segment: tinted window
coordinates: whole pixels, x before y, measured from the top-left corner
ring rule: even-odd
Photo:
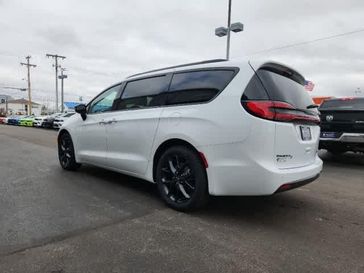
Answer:
[[[268,70],[260,69],[257,73],[268,93],[269,99],[276,101],[281,101],[286,102],[299,109],[306,109],[308,106],[313,104],[313,102],[307,91],[305,90],[303,85],[292,79],[288,75],[284,76]]]
[[[364,110],[364,99],[360,98],[344,98],[342,99],[328,100],[324,101],[320,107],[320,110],[326,110],[330,109],[335,110]]]
[[[101,94],[92,101],[89,107],[89,113],[98,113],[102,112],[111,111],[113,106],[114,101],[120,89],[120,84],[116,86],[112,87],[106,91]]]
[[[167,91],[170,77],[166,76],[161,76],[157,77],[149,78],[128,82],[122,95],[121,99],[118,103],[117,109],[135,109],[162,105],[164,102],[165,94],[163,92]]]
[[[231,70],[213,70],[209,71],[197,71],[180,73],[174,74],[171,85],[167,101],[167,104],[173,104],[190,103],[203,102],[208,101],[215,97],[219,92],[223,90],[226,86],[233,78],[235,72]]]
[[[242,99],[245,100],[269,100],[269,98],[260,80],[256,74],[251,78],[243,94]]]

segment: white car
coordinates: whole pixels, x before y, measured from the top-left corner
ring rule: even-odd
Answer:
[[[236,61],[215,60],[160,69],[133,75],[103,91],[87,105],[78,105],[75,111],[81,115],[75,115],[66,121],[58,135],[58,148],[60,164],[65,170],[76,170],[82,163],[95,165],[156,183],[162,199],[171,207],[178,210],[189,210],[198,208],[207,203],[208,195],[269,195],[301,186],[316,179],[322,170],[322,163],[317,154],[320,132],[318,112],[304,88],[305,79],[296,71],[286,66],[274,62],[254,63],[247,61]]]
[[[55,117],[55,118],[53,122],[53,127],[54,129],[58,129],[61,128],[61,127],[65,121],[66,120],[75,114],[74,112],[69,112],[67,113],[63,113],[62,115]]]
[[[36,116],[34,119],[33,126],[37,127],[41,127],[43,126],[43,122],[45,118],[46,120],[47,116]]]
[[[38,116],[34,118],[33,126],[37,127],[52,128],[53,128],[53,123],[56,117],[57,118],[59,116],[65,114],[63,113],[53,113],[55,114],[40,116]]]

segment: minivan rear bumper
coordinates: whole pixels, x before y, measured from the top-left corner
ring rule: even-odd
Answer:
[[[281,185],[276,191],[275,193],[278,193],[286,191],[300,187],[310,183],[316,180],[320,175],[321,174],[318,174],[310,178],[303,180],[294,182]]]
[[[323,162],[316,154],[314,161],[305,166],[292,168],[282,169],[277,168],[273,158],[267,158],[266,160],[258,159],[248,153],[244,154],[236,143],[230,144],[232,149],[226,149],[226,146],[220,149],[215,146],[205,147],[202,151],[206,156],[209,166],[207,170],[209,185],[209,193],[212,195],[253,196],[266,195],[271,195],[277,192],[282,185],[291,184],[297,186],[301,186],[307,183],[299,183],[303,181],[310,182],[316,180],[322,170]]]

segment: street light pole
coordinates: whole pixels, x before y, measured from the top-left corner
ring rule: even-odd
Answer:
[[[226,60],[229,60],[230,50],[230,38],[231,30],[230,32],[231,20],[231,10],[232,0],[229,0],[228,7],[228,13],[227,30],[227,37],[226,54]]]
[[[228,18],[227,27],[219,27],[215,29],[215,35],[219,37],[227,36],[226,53],[226,60],[229,60],[230,56],[230,37],[231,31],[235,32],[235,33],[243,31],[244,27],[244,25],[240,22],[236,22],[231,24],[231,12],[232,0],[228,0]]]
[[[358,87],[356,91],[355,89],[355,93],[358,97],[361,93],[361,91],[359,87]]]

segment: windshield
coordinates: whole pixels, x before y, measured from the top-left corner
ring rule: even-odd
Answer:
[[[342,98],[344,99],[340,99],[328,100],[324,101],[320,107],[320,110],[355,110],[364,110],[364,98]]]
[[[279,101],[286,102],[298,109],[304,109],[306,110],[308,106],[313,104],[313,102],[307,91],[305,90],[303,85],[299,83],[295,80],[285,75],[281,75],[274,72],[263,69],[259,69],[257,73],[268,93],[269,98],[274,101]]]
[[[76,113],[68,113],[64,115],[62,116],[64,117],[70,117],[74,115]]]

